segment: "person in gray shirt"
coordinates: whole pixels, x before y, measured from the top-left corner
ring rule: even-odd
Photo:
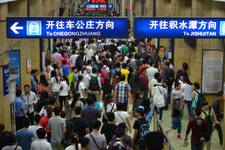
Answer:
[[[85,137],[89,139],[88,149],[91,150],[97,150],[106,149],[107,145],[106,143],[106,139],[104,135],[99,132],[101,126],[101,122],[98,120],[94,121],[92,124],[92,128],[93,128],[91,133],[87,134]]]
[[[54,110],[54,112],[55,116],[53,116],[49,119],[48,126],[51,130],[51,140],[52,148],[55,150],[62,150],[64,149],[61,143],[63,139],[63,136],[65,132],[66,128],[66,123],[64,119],[59,116],[61,111],[59,107],[55,107]]]

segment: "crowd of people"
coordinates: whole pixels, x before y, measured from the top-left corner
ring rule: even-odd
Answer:
[[[163,122],[163,112],[169,108],[172,108],[171,123],[171,128],[164,132],[168,135],[172,130],[177,129],[177,138],[187,140],[190,131],[192,132],[191,139],[191,146],[192,150],[200,150],[205,145],[209,150],[211,137],[214,128],[217,129],[221,146],[223,143],[222,129],[220,124],[221,118],[221,108],[222,94],[218,92],[218,97],[212,104],[208,103],[197,82],[193,83],[189,80],[188,67],[188,63],[183,63],[183,67],[174,74],[173,64],[172,60],[168,58],[168,53],[165,47],[160,46],[157,50],[150,40],[146,41],[99,40],[73,39],[56,42],[54,48],[53,53],[50,57],[46,59],[46,66],[42,73],[35,69],[31,70],[31,83],[24,85],[23,90],[19,89],[16,90],[15,109],[16,134],[4,130],[4,125],[0,123],[0,149],[7,150],[60,150],[64,149],[69,150],[101,150],[105,149],[114,150],[134,150],[139,149],[158,150],[163,149],[164,141],[164,133],[161,131],[150,131],[152,117],[156,116],[159,123]],[[183,110],[187,106],[189,121],[185,136],[181,136],[182,126]],[[133,125],[131,118],[135,118]]]

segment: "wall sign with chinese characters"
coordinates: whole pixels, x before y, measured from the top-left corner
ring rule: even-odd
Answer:
[[[10,38],[61,38],[59,37],[66,38],[91,38],[95,37],[102,38],[128,38],[128,18],[28,18],[12,17],[8,17],[7,20],[7,37]]]
[[[134,34],[135,38],[146,38],[150,37],[161,38],[225,38],[225,18],[135,18],[134,23]]]

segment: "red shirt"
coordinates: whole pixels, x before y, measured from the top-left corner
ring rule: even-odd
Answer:
[[[145,75],[141,73],[139,76],[140,81],[142,86],[141,88],[144,90],[147,90],[148,88],[148,79]]]
[[[48,124],[49,118],[48,116],[43,116],[40,120],[39,125],[43,127],[47,133],[50,133],[52,131],[48,128]]]

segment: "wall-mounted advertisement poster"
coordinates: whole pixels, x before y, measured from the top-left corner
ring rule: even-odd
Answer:
[[[203,55],[202,74],[202,92],[208,94],[214,94],[222,91],[223,81],[223,59],[224,55],[222,50],[214,49],[203,49]]]

